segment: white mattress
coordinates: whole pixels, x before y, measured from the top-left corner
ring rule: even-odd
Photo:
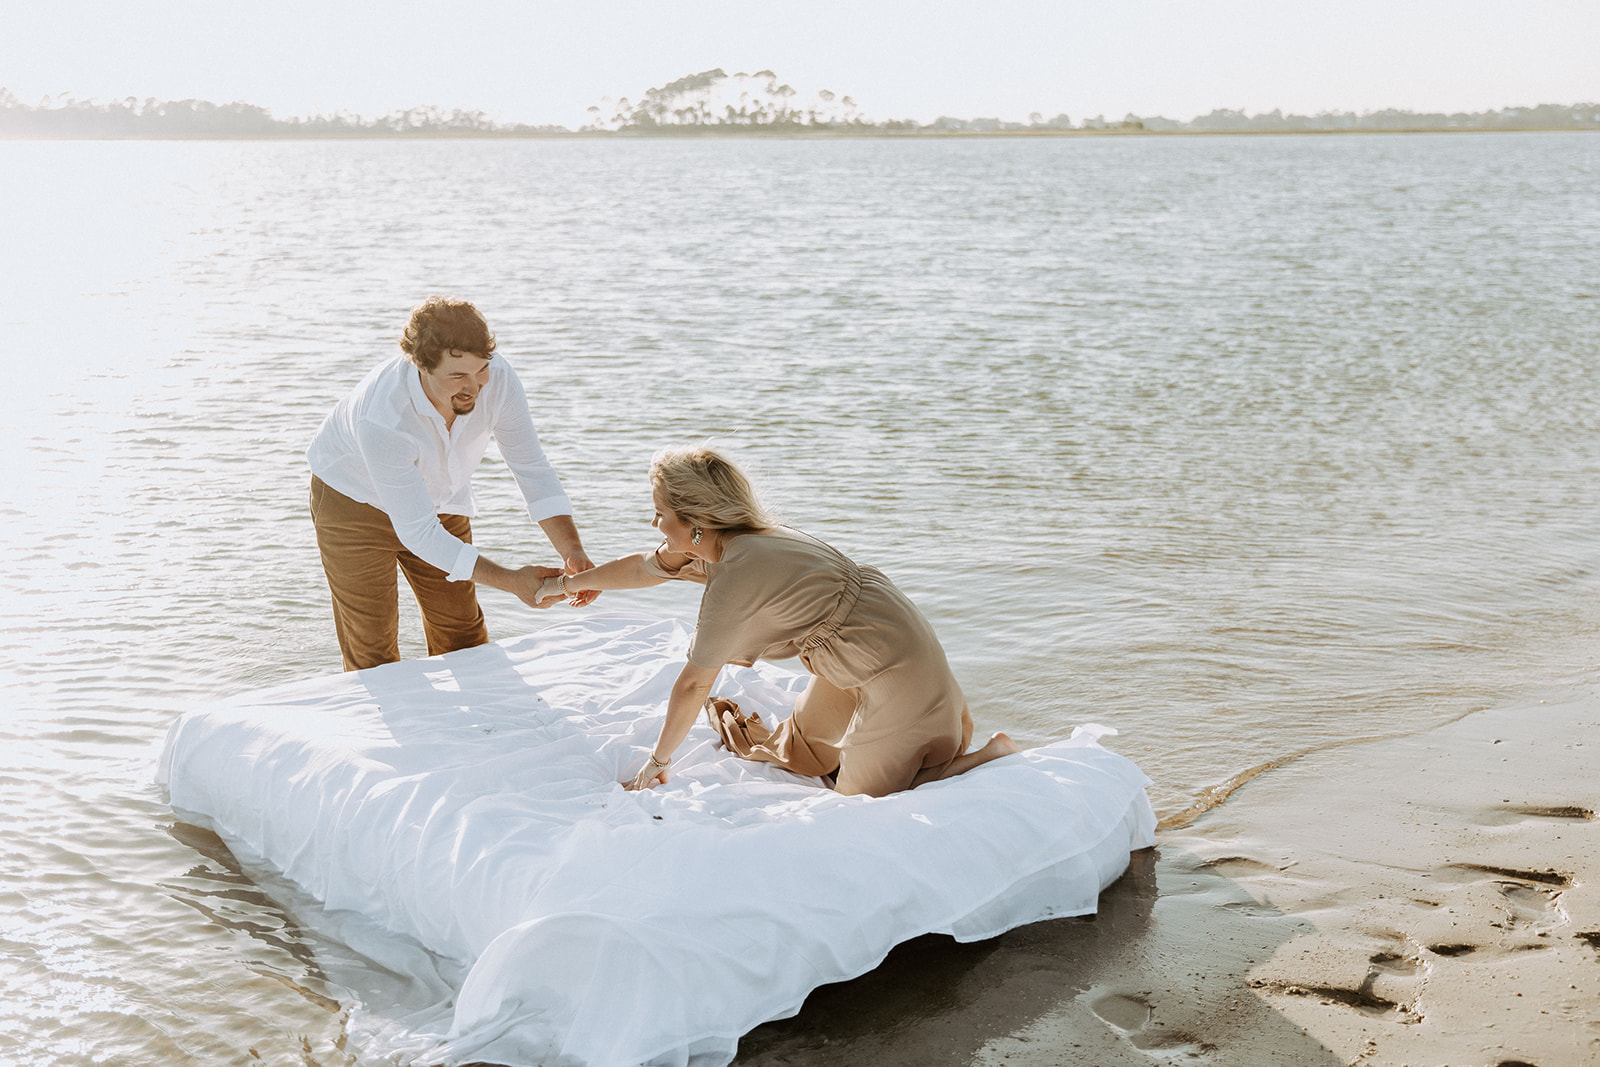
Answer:
[[[284,686],[185,714],[172,725],[157,773],[180,817],[215,830],[244,862],[270,866],[323,905],[324,928],[372,932],[427,951],[368,953],[430,989],[427,1010],[356,993],[352,1028],[366,1037],[363,1058],[540,1065],[724,1065],[732,1059],[740,1036],[762,1022],[795,1014],[810,989],[870,971],[896,943],[933,931],[975,941],[1036,920],[1094,912],[1098,893],[1126,868],[1129,850],[1152,845],[1154,821],[1138,768],[1096,743],[1105,729],[1080,726],[1069,739],[994,762],[962,776],[884,798],[842,797],[807,779],[721,751],[703,716],[676,755],[669,785],[635,795],[621,789],[653,743],[690,634],[680,623],[632,615],[581,613],[570,623],[475,649]],[[766,664],[725,670],[716,690],[769,719],[785,715],[806,676]]]

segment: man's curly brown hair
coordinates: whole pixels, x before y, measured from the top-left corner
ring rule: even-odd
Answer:
[[[483,316],[470,302],[439,296],[431,296],[413,309],[409,321],[399,341],[400,347],[415,365],[425,370],[432,370],[438,366],[446,353],[452,350],[469,352],[487,359],[491,357],[497,344]]]

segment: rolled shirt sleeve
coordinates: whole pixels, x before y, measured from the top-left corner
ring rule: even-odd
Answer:
[[[570,515],[573,511],[571,502],[561,485],[559,477],[543,451],[532,420],[524,388],[518,376],[508,363],[501,368],[504,373],[504,389],[499,393],[492,433],[499,450],[512,474],[526,503],[530,517],[536,522],[559,515]]]

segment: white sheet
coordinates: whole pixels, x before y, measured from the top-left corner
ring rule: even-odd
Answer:
[[[306,681],[188,713],[173,724],[157,771],[181,817],[216,830],[243,860],[270,865],[338,915],[343,909],[422,946],[435,956],[443,992],[431,1015],[379,1003],[357,1004],[352,1023],[402,1061],[710,1067],[732,1060],[739,1036],[762,1022],[795,1014],[810,989],[870,971],[896,943],[931,931],[975,941],[1035,920],[1093,912],[1099,892],[1126,868],[1129,850],[1152,845],[1154,821],[1137,767],[1096,744],[1103,728],[1078,728],[1072,739],[991,763],[965,775],[885,798],[842,797],[807,779],[721,751],[703,717],[676,756],[670,785],[631,795],[616,783],[636,769],[653,741],[690,634],[680,623],[620,614],[587,614],[538,633],[440,657]],[[725,670],[716,690],[771,719],[787,713],[805,675],[766,664]]]

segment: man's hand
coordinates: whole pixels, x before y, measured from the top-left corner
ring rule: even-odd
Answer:
[[[568,556],[564,562],[563,574],[573,575],[593,569],[594,565],[583,550],[579,549]],[[570,601],[573,606],[581,607],[592,603],[600,594],[600,590],[585,590],[574,594],[570,597]]]
[[[539,520],[539,524],[549,539],[552,546],[561,556],[564,564],[563,571],[569,576],[593,569],[594,565],[583,548],[573,517],[567,513]],[[599,590],[587,590],[574,593],[569,599],[574,606],[583,606],[590,603],[599,596]]]
[[[502,588],[512,593],[525,603],[534,608],[548,607],[557,601],[553,598],[540,603],[539,598],[540,589],[546,579],[560,576],[563,572],[560,568],[532,565],[528,565],[509,572],[509,581]]]

